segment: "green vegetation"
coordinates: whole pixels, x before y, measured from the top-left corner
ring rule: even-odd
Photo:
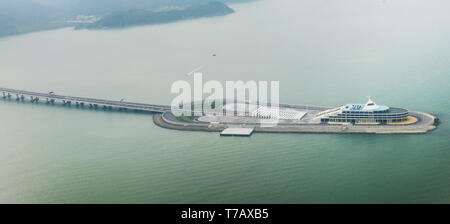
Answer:
[[[220,2],[212,2],[210,3],[190,6],[183,9],[174,9],[166,11],[153,11],[142,9],[132,9],[127,11],[119,12],[108,15],[96,22],[91,24],[83,24],[78,26],[77,29],[84,28],[92,29],[105,28],[119,28],[138,25],[142,25],[166,23],[173,22],[181,20],[205,17],[226,15],[235,12],[231,8]]]
[[[43,30],[74,26],[80,28],[111,28],[131,26],[135,25],[165,23],[194,18],[225,15],[234,11],[223,3],[226,2],[233,2],[250,1],[248,0],[150,0],[146,1],[140,0],[0,0],[0,37],[10,35],[19,34]],[[92,16],[99,20],[85,21],[81,21],[77,20],[78,16]]]
[[[192,121],[199,117],[200,116],[189,115],[191,116],[187,116],[186,118]]]
[[[179,121],[183,121],[181,122],[185,121],[183,118],[183,116],[176,116],[176,119]]]
[[[175,118],[179,121],[185,122],[188,121],[192,121],[199,117],[200,116],[196,116],[192,115],[186,116],[183,114],[180,116],[176,116]]]

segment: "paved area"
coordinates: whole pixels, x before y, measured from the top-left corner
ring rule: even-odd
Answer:
[[[393,125],[402,125],[413,124],[417,122],[418,120],[418,118],[412,116],[408,116],[408,117],[406,121],[398,122],[388,122],[388,124]]]

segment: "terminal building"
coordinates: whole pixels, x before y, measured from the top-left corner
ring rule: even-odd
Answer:
[[[305,116],[307,112],[285,108],[279,107],[261,105],[242,103],[231,103],[227,104],[223,107],[226,113],[237,116],[258,118],[261,119],[272,119],[293,120],[301,120]]]
[[[394,122],[400,122],[408,120],[408,110],[401,108],[396,108],[375,104],[370,98],[366,104],[347,104],[343,106],[327,110],[322,112],[318,114],[316,118],[320,118],[321,123],[334,122],[341,122],[357,124],[357,123],[378,124],[384,124]]]

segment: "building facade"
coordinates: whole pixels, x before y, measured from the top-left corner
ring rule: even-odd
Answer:
[[[358,123],[371,123],[384,124],[392,122],[397,122],[406,121],[408,118],[408,110],[401,108],[397,108],[389,107],[382,105],[377,105],[370,98],[366,104],[348,104],[338,108],[333,109],[328,112],[323,113],[320,118],[322,123],[329,122],[345,122],[357,124]]]

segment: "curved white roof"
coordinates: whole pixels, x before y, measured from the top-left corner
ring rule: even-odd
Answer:
[[[371,110],[375,110],[379,109],[379,106],[368,97],[368,101],[362,109],[364,111]]]
[[[347,104],[343,109],[343,111],[362,111],[366,112],[377,111],[384,111],[389,109],[389,107],[382,105],[378,105],[368,97],[369,98],[366,104]]]

